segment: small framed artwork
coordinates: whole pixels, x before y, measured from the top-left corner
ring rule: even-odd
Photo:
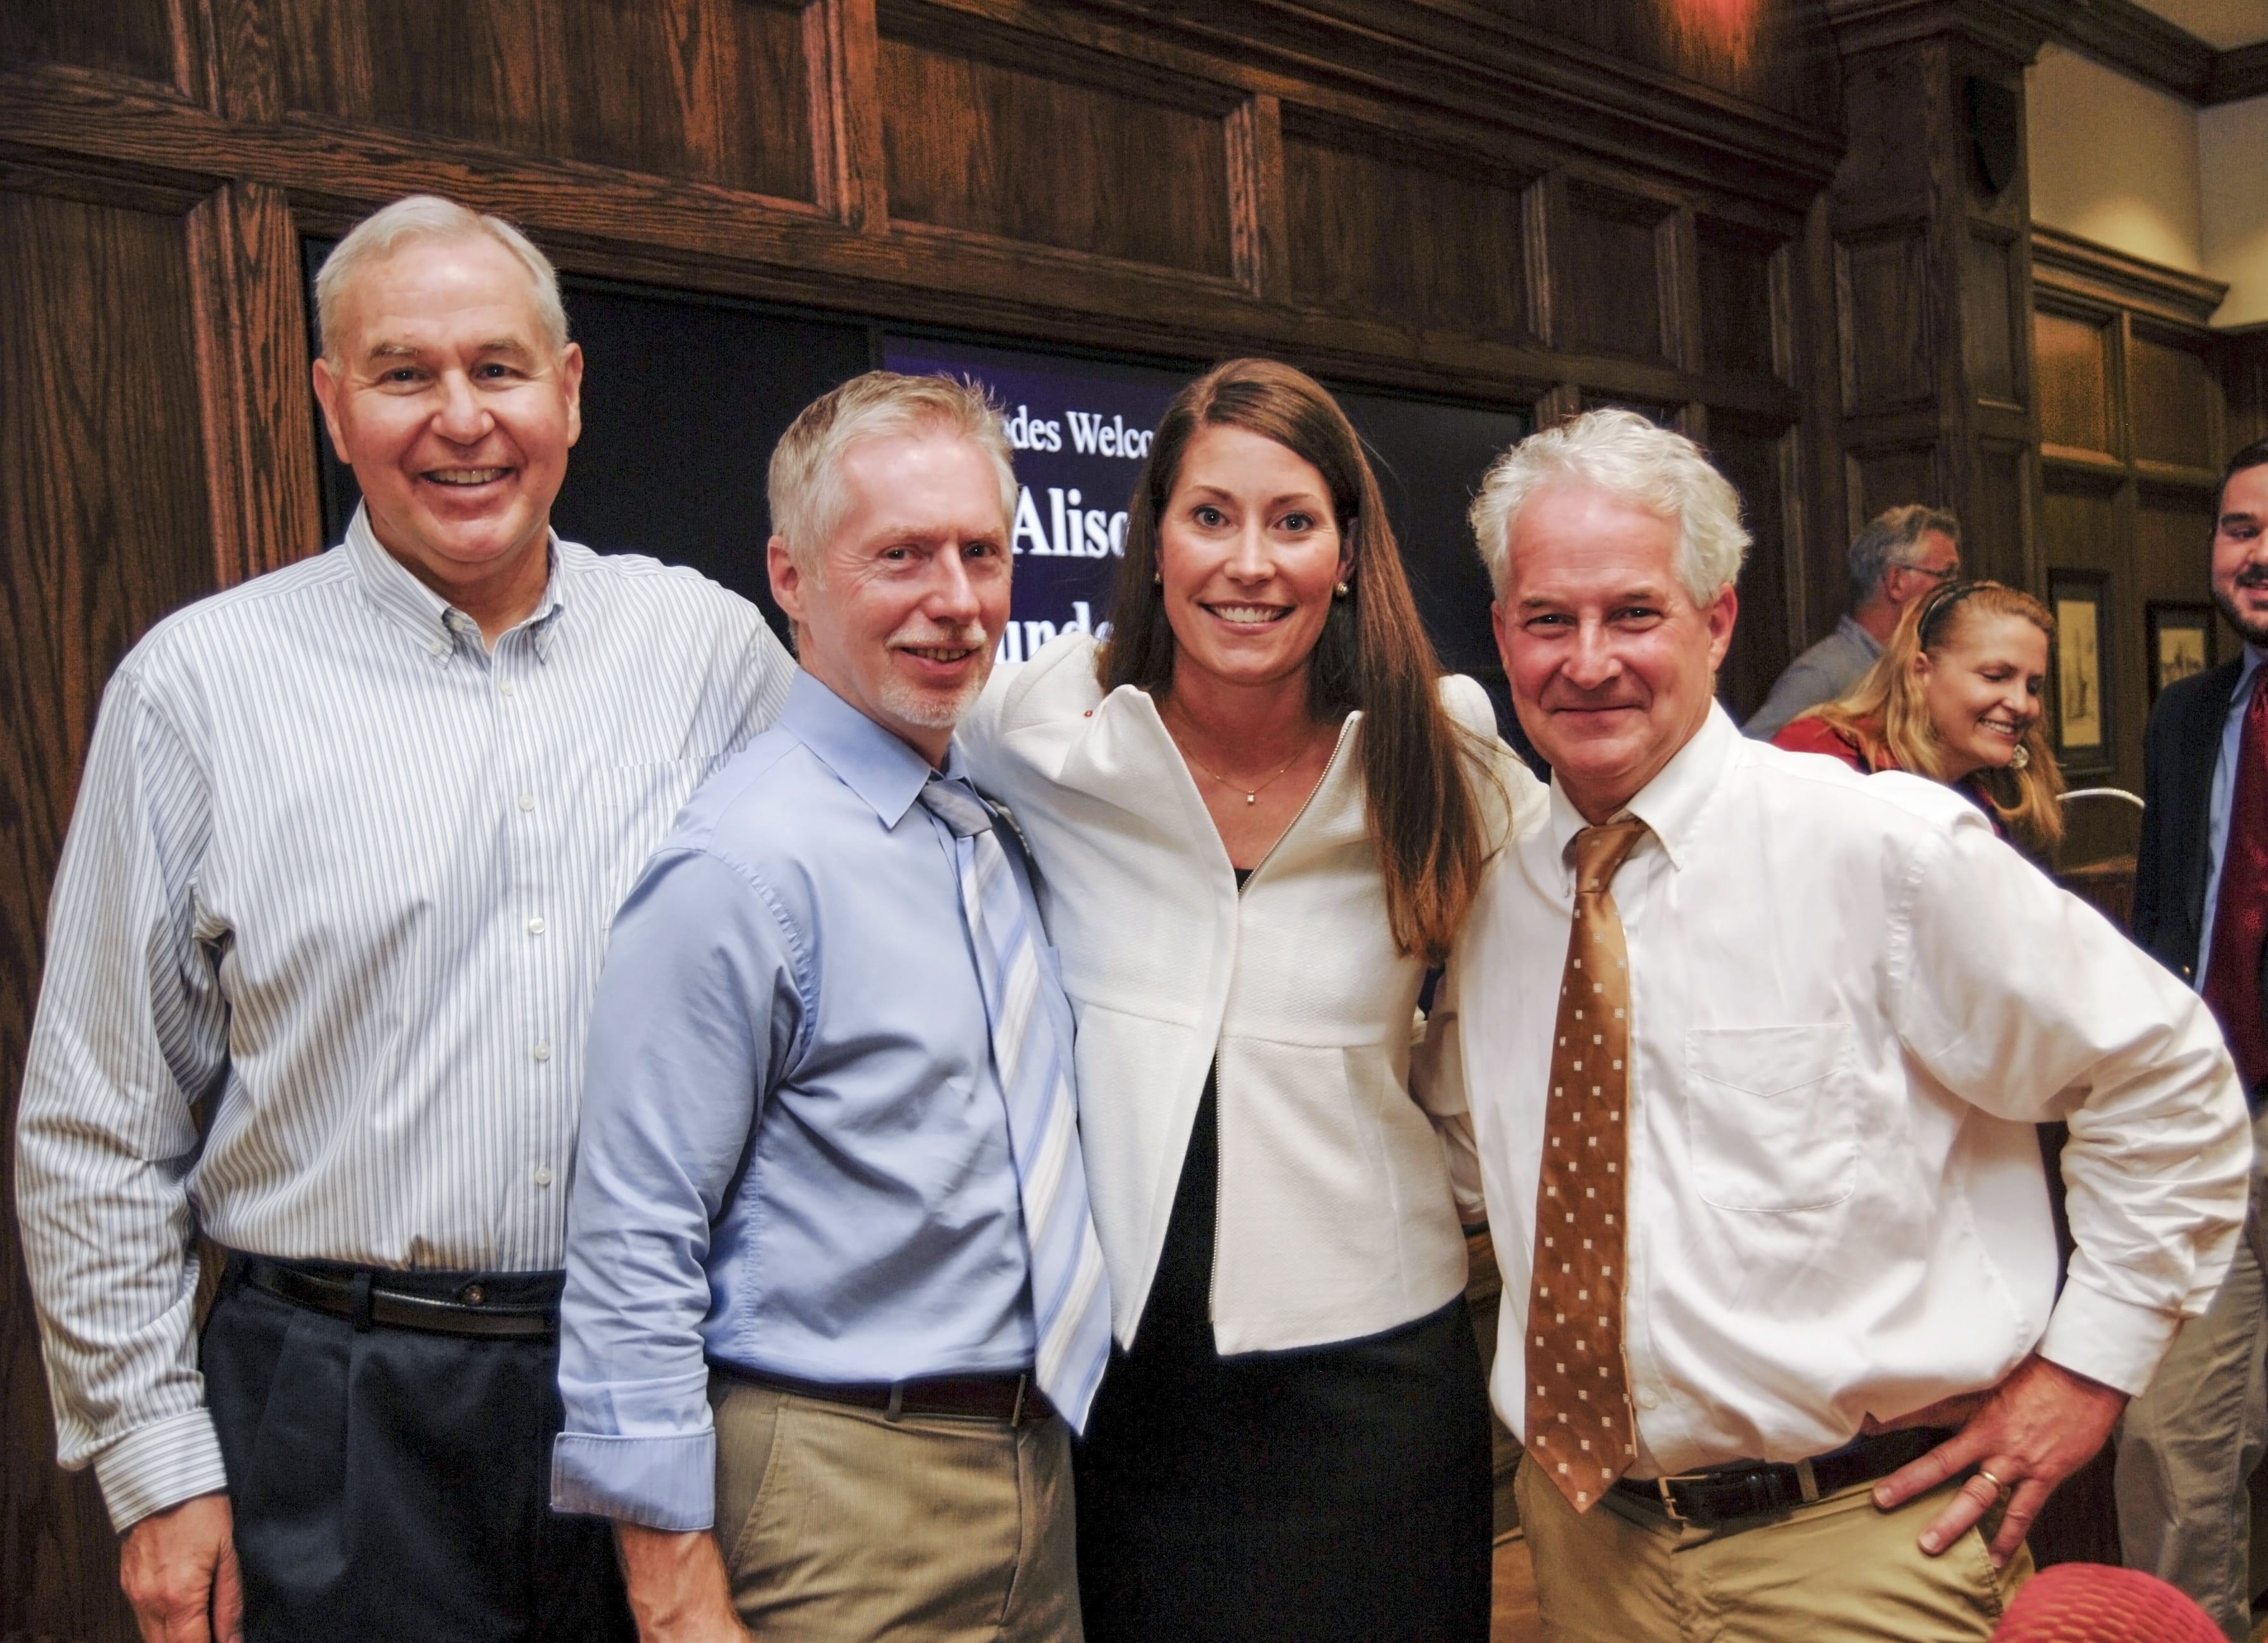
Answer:
[[[2152,601],[2146,608],[2150,669],[2149,685],[2152,701],[2163,687],[2216,666],[2216,623],[2213,606],[2201,602]]]
[[[2104,653],[2106,577],[2099,572],[2057,571],[2051,573],[2051,602],[2057,626],[2054,676],[2057,744],[2059,756],[2068,770],[2104,770],[2113,763],[2112,715]]]

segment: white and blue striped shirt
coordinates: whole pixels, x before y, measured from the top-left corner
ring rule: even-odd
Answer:
[[[18,1197],[65,1466],[93,1461],[117,1526],[225,1483],[191,1342],[194,1228],[242,1250],[402,1268],[542,1270],[560,1266],[587,1022],[610,917],[696,785],[777,715],[793,667],[753,606],[689,571],[553,541],[550,583],[534,613],[486,649],[478,629],[386,553],[357,512],[342,548],[192,605],[158,625],[122,662],[107,690],[55,889],[47,965],[18,1120]]]

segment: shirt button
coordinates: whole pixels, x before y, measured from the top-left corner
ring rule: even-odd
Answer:
[[[547,1042],[541,1042],[535,1045],[533,1051],[534,1057],[538,1062],[548,1062],[552,1054],[552,1046]]]
[[[1637,1396],[1637,1402],[1642,1409],[1652,1410],[1657,1407],[1659,1400],[1653,1393],[1648,1390],[1640,1390]]]
[[[501,683],[499,687],[500,694],[508,697],[513,696],[516,691],[516,686],[512,681],[506,680]]]
[[[552,1172],[548,1166],[540,1165],[533,1171],[533,1176],[535,1185],[540,1188],[548,1188],[553,1178]]]
[[[522,793],[518,799],[518,807],[523,812],[532,811],[535,803],[534,796],[531,793]]]
[[[540,935],[544,932],[546,927],[545,921],[540,915],[528,919],[527,929],[532,935]]]

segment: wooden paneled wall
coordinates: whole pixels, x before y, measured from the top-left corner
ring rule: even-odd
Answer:
[[[2082,766],[2073,780],[2142,791],[2142,740],[2152,691],[2147,612],[2153,602],[2201,603],[2208,599],[2209,549],[2219,469],[2231,450],[2257,433],[2260,374],[2267,341],[2213,334],[2204,323],[2224,293],[2216,284],[2121,254],[2051,229],[2032,230],[2033,329],[2041,476],[2036,544],[2043,575],[2078,571],[2103,578],[2102,652],[2110,743],[2106,756]],[[2073,862],[2132,852],[2137,833],[2135,817],[2110,805],[2073,809],[2073,831],[2064,853]],[[2234,655],[2237,637],[2223,624],[2218,632],[2220,658]]]

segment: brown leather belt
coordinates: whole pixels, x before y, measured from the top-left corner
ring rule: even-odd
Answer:
[[[817,1400],[880,1411],[892,1421],[905,1416],[942,1416],[998,1419],[1014,1425],[1048,1418],[1056,1412],[1028,1373],[1020,1375],[932,1377],[890,1383],[837,1383],[812,1381],[767,1372],[754,1372],[711,1360],[711,1367],[729,1377],[755,1386]]]
[[[557,1303],[504,1303],[489,1300],[483,1284],[476,1279],[457,1285],[453,1300],[417,1293],[392,1283],[385,1272],[347,1269],[335,1275],[292,1263],[238,1253],[230,1259],[237,1279],[294,1305],[348,1319],[362,1329],[375,1325],[461,1336],[513,1338],[549,1337],[557,1333]]]
[[[1792,1463],[1746,1462],[1654,1479],[1620,1478],[1612,1486],[1615,1494],[1643,1503],[1675,1521],[1704,1525],[1784,1512],[1845,1489],[1885,1477],[1926,1455],[1953,1434],[1938,1428],[1910,1428],[1860,1438],[1833,1452]]]

